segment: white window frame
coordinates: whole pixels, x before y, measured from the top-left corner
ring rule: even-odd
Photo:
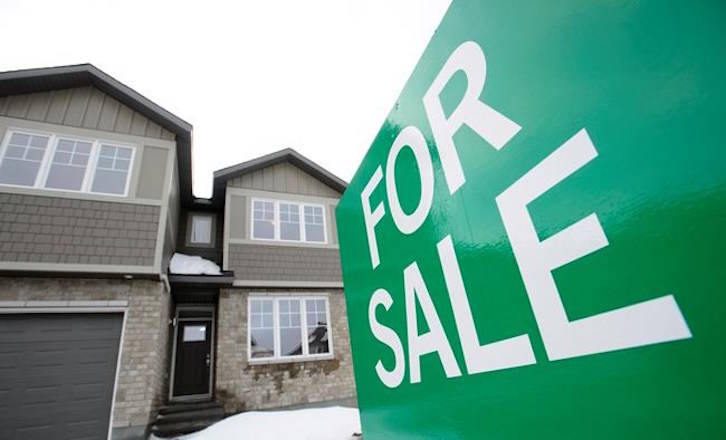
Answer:
[[[26,188],[32,188],[46,191],[80,193],[118,197],[128,197],[129,188],[137,150],[136,145],[103,139],[34,130],[15,127],[9,127],[0,146],[0,164],[5,158],[5,154],[13,133],[49,137],[49,143],[46,149],[33,185],[21,185],[0,183],[3,187]],[[80,190],[56,188],[46,188],[46,184],[59,139],[87,142],[91,143],[91,149],[82,185]],[[131,156],[129,160],[129,168],[126,177],[124,192],[121,194],[91,191],[91,187],[95,178],[100,150],[103,144],[131,149]]]
[[[210,246],[214,244],[214,239],[215,219],[212,214],[204,213],[190,213],[191,219],[189,227],[189,235],[188,239],[189,245],[194,246]],[[196,219],[206,219],[209,223],[209,241],[205,242],[201,241],[194,241],[194,225]]]
[[[247,299],[247,357],[249,363],[282,363],[306,361],[326,360],[334,358],[333,330],[330,315],[330,303],[328,294],[294,295],[282,293],[271,294],[251,293]],[[267,300],[273,302],[273,357],[252,357],[251,336],[251,305],[253,300]],[[280,343],[279,300],[301,300],[301,315],[300,319],[301,331],[302,351],[301,355],[280,356]],[[328,353],[314,354],[309,354],[307,327],[307,313],[304,300],[324,300],[326,305],[326,316],[328,332]]]
[[[318,203],[314,203],[303,201],[270,199],[255,197],[251,197],[249,214],[250,224],[249,235],[251,240],[260,241],[276,241],[286,243],[318,244],[319,245],[328,244],[328,234],[327,215],[325,205]],[[274,209],[273,221],[274,231],[274,238],[257,238],[254,234],[254,208],[255,202],[269,202],[273,203]],[[280,203],[287,204],[294,204],[298,206],[299,218],[300,240],[283,239],[280,235]],[[306,237],[304,210],[304,206],[317,207],[322,208],[323,226],[323,241],[308,241]]]

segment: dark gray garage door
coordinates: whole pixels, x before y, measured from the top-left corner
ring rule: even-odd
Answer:
[[[34,440],[69,439],[107,439],[120,337],[122,329],[122,315],[118,313],[50,314],[0,314],[0,439]]]

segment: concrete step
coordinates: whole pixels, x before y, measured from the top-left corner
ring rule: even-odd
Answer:
[[[213,407],[190,411],[176,411],[165,414],[159,414],[156,419],[157,423],[166,423],[198,419],[215,418],[223,418],[225,414],[224,409],[220,406],[218,407]]]
[[[151,433],[160,438],[168,438],[180,435],[193,433],[204,429],[222,419],[223,418],[217,418],[213,419],[204,419],[184,421],[174,422],[173,423],[157,424],[152,425],[151,429]]]
[[[151,433],[158,437],[165,438],[192,433],[203,429],[225,418],[224,408],[216,402],[197,402],[195,403],[182,403],[166,405],[160,409],[156,419],[151,428]]]
[[[206,409],[220,407],[222,406],[216,402],[212,401],[206,401],[204,402],[180,403],[176,403],[163,406],[159,409],[159,414],[169,414],[179,412],[185,412]]]

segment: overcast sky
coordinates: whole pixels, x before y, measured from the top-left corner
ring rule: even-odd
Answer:
[[[90,62],[194,126],[193,153],[194,194],[207,198],[211,196],[212,171],[290,146],[349,182],[444,13],[451,0],[421,0],[241,1],[237,2],[124,0],[120,1],[63,1],[1,0],[3,44],[0,71]]]

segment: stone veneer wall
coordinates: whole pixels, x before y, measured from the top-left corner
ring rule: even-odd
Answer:
[[[170,297],[162,282],[147,280],[65,279],[0,277],[0,301],[85,301],[122,300],[129,301],[123,338],[122,354],[114,407],[113,429],[135,427],[137,432],[146,427],[165,398],[167,390],[167,345],[169,325]]]
[[[352,359],[344,295],[340,289],[328,289],[323,291],[329,293],[329,301],[332,331],[334,358],[329,360],[250,365],[247,360],[247,300],[250,289],[221,289],[219,298],[217,340],[215,394],[217,400],[224,405],[226,412],[231,413],[247,410],[271,408],[355,397]],[[312,289],[296,290],[284,289],[298,294],[315,293]],[[257,294],[265,289],[251,289]]]

